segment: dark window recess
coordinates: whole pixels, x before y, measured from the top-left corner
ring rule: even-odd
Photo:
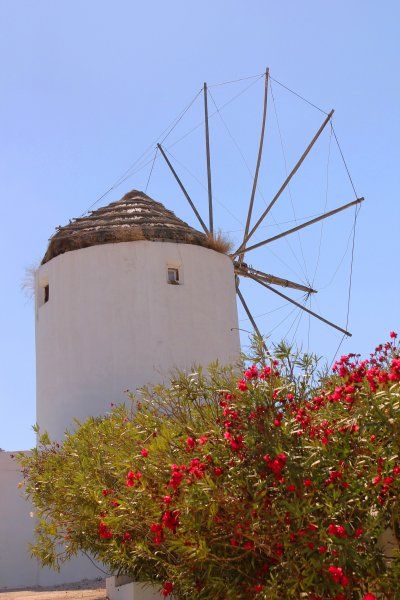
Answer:
[[[48,284],[44,286],[44,303],[48,302],[49,300],[49,284]]]
[[[171,284],[175,285],[179,285],[179,270],[176,268],[168,268],[168,283]]]

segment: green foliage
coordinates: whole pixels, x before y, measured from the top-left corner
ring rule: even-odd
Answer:
[[[353,356],[343,357],[330,375],[319,373],[317,357],[296,355],[282,344],[275,349],[274,358],[257,350],[256,363],[248,367],[239,382],[235,369],[211,365],[206,377],[200,368],[193,374],[175,373],[168,387],[147,388],[127,406],[117,406],[104,418],[90,419],[67,436],[61,445],[50,441],[45,433],[31,456],[19,456],[25,475],[27,493],[34,503],[38,520],[37,539],[31,551],[43,564],[56,568],[81,549],[102,562],[112,573],[127,574],[140,581],[164,585],[164,596],[173,589],[174,598],[279,600],[287,598],[316,600],[400,597],[400,561],[397,551],[390,556],[381,536],[388,527],[399,536],[400,486],[400,361],[395,341],[378,348],[377,354],[366,363]]]

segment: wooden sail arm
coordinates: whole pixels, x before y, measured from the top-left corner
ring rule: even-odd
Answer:
[[[321,321],[339,331],[347,336],[353,335],[345,329],[337,325],[318,314],[286,295],[272,287],[264,281],[259,278],[249,274],[249,277],[264,287],[268,289],[302,310]]]
[[[291,234],[320,221],[334,215],[355,205],[359,204],[364,201],[363,196],[349,203],[337,208],[332,210],[306,222],[293,228],[276,235],[251,246],[236,251],[232,256],[234,257],[242,253],[245,253],[277,240]]]
[[[243,238],[244,243],[246,239],[249,231],[251,220],[254,202],[257,187],[259,171],[261,163],[263,148],[265,131],[267,112],[268,92],[269,74],[269,70],[267,67],[265,74],[264,96],[262,121],[261,130],[258,153],[256,167],[253,182],[247,217],[246,221],[245,230]],[[243,263],[243,253],[239,257],[239,262]]]
[[[265,352],[268,353],[268,351],[262,336],[258,327],[253,317],[243,296],[240,290],[239,289],[239,284],[238,279],[237,277],[236,290],[237,294],[248,317],[255,331],[258,338],[262,341],[262,345]]]
[[[235,273],[244,277],[248,277],[251,275],[253,275],[273,285],[278,285],[282,287],[294,289],[308,293],[308,294],[317,293],[313,288],[285,279],[269,274],[263,272],[250,267],[244,263],[240,265],[238,261],[234,262],[234,267]]]
[[[208,235],[209,231],[194,204],[183,184],[167,156],[162,146],[158,142],[157,146],[160,152],[172,173],[182,191],[191,207],[202,227],[206,234]]]
[[[313,146],[332,117],[334,112],[333,108],[329,113],[300,158],[285,180],[282,185],[256,223],[243,241],[236,254],[240,254],[248,240],[251,238],[261,223],[270,211],[293,177],[311,150]]]
[[[214,229],[213,224],[213,214],[212,191],[211,168],[210,150],[209,133],[208,101],[207,83],[204,83],[204,103],[205,125],[206,156],[207,168],[208,199],[209,203],[209,229],[212,236]]]

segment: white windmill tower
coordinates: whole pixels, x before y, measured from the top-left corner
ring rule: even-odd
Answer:
[[[75,417],[80,420],[108,412],[111,403],[124,400],[124,389],[134,390],[143,384],[160,382],[173,368],[190,369],[195,363],[206,366],[217,359],[224,364],[235,361],[240,353],[233,263],[227,254],[216,251],[211,238],[187,225],[161,204],[134,189],[120,200],[60,228],[50,240],[48,249],[37,273],[36,292],[37,419],[41,431],[46,430],[52,438],[60,439]]]
[[[162,205],[141,192],[131,191],[121,200],[99,209],[60,228],[52,238],[37,275],[36,313],[37,349],[37,414],[39,426],[58,439],[74,417],[80,419],[106,412],[111,402],[122,400],[122,390],[158,380],[174,367],[188,368],[194,363],[206,365],[217,358],[224,363],[233,361],[240,354],[235,292],[259,338],[260,332],[239,287],[241,277],[248,278],[303,311],[345,335],[351,335],[348,330],[332,322],[276,288],[281,287],[301,291],[308,295],[316,293],[314,287],[263,272],[247,264],[247,256],[257,249],[298,232],[352,207],[358,207],[364,199],[357,196],[352,183],[356,199],[254,244],[252,238],[277,202],[325,129],[329,124],[337,142],[331,121],[334,110],[325,114],[323,121],[308,145],[262,213],[253,225],[253,211],[264,144],[270,76],[268,68],[262,76],[265,82],[260,141],[243,237],[238,247],[230,254],[216,251],[214,228],[207,85],[203,89],[208,203],[208,221],[207,226],[170,160],[168,149],[162,144],[167,135],[157,145],[151,169],[158,154],[163,157],[203,230],[197,231],[179,219]],[[176,124],[189,109],[185,109]]]

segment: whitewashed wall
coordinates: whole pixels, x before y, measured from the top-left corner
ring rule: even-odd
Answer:
[[[71,425],[73,418],[84,419],[89,416],[103,414],[109,410],[110,404],[125,400],[124,389],[134,390],[143,384],[161,382],[172,368],[190,369],[193,363],[205,365],[218,358],[223,364],[237,359],[240,351],[234,278],[232,261],[227,256],[196,245],[143,241],[100,245],[69,252],[56,257],[41,267],[37,279],[36,334],[37,362],[37,420],[42,430],[47,430],[54,439],[61,439],[66,427]],[[167,266],[180,268],[181,286],[167,284]],[[43,304],[44,285],[49,285],[49,301]]]
[[[41,568],[36,560],[31,558],[29,550],[29,543],[33,541],[34,533],[35,519],[29,515],[34,510],[24,497],[22,490],[18,488],[18,484],[23,479],[17,463],[12,458],[12,452],[0,452],[0,590],[18,588],[55,585],[79,581],[86,578],[91,579],[102,577],[102,573],[84,555],[71,561],[58,573],[46,568]]]

